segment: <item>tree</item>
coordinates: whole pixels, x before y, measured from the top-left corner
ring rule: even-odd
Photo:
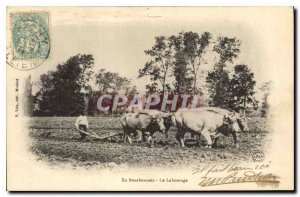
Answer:
[[[172,45],[175,51],[175,56],[174,73],[176,81],[175,86],[178,90],[180,88],[187,92],[191,90],[195,95],[201,91],[196,87],[197,82],[199,69],[202,64],[206,62],[203,56],[206,52],[206,49],[209,45],[212,37],[209,32],[205,32],[201,35],[195,32],[180,32],[178,36],[172,36],[169,38],[172,42]]]
[[[97,106],[97,100],[101,95],[109,93],[113,96],[111,100],[106,102],[107,105],[111,105],[114,104],[110,101],[113,100],[115,95],[118,94],[122,91],[124,91],[122,93],[126,95],[128,98],[128,100],[134,97],[135,94],[137,93],[136,86],[132,86],[131,83],[130,79],[120,76],[119,73],[107,71],[105,69],[101,69],[95,76],[96,81],[96,85],[98,89],[98,91],[94,91],[93,94],[90,99],[89,104],[89,114],[94,115],[96,114],[94,113],[100,114],[99,110],[96,110],[95,106]],[[113,116],[112,105],[109,112],[111,113],[112,117]]]
[[[145,51],[146,55],[150,56],[150,60],[145,63],[144,68],[140,69],[139,72],[139,78],[146,76],[150,76],[150,78],[152,82],[152,86],[153,88],[153,84],[160,84],[162,88],[162,91],[164,94],[167,86],[167,78],[171,68],[173,64],[172,56],[171,42],[164,36],[158,36],[160,37],[155,37],[155,43],[153,47],[149,50]]]
[[[241,41],[234,37],[235,38],[222,37],[222,36],[217,38],[217,44],[215,45],[213,50],[219,54],[219,61],[217,65],[217,66],[225,68],[227,62],[233,63],[234,59],[237,58],[238,54],[240,53],[240,49],[239,48],[241,44]]]
[[[57,116],[75,116],[87,110],[87,99],[91,91],[91,87],[89,84],[90,80],[92,77],[93,73],[92,69],[94,65],[94,59],[92,55],[84,55],[78,54],[78,55],[71,57],[64,63],[58,65],[55,71],[51,71],[46,74],[41,75],[40,79],[42,88],[36,93],[36,98],[38,105],[38,115]]]
[[[267,117],[269,113],[269,103],[268,99],[271,92],[271,89],[272,83],[273,82],[269,81],[264,83],[263,84],[260,88],[260,89],[263,93],[262,104],[261,109],[260,113],[261,111],[261,117]]]
[[[100,92],[106,91],[110,90],[114,92],[118,92],[123,89],[123,90],[127,90],[126,91],[130,89],[130,81],[129,79],[125,77],[121,77],[118,73],[114,72],[110,72],[105,70],[106,69],[101,69],[96,75],[96,84],[99,89]]]
[[[38,104],[37,105],[37,109],[34,111],[34,115],[41,116],[53,116],[54,114],[53,110],[52,110],[54,107],[54,103],[52,103],[52,99],[54,98],[54,90],[53,75],[54,71],[49,71],[45,74],[42,74],[40,77],[40,85],[41,87],[34,97],[34,103]]]
[[[184,42],[183,37],[184,39],[184,33],[180,32],[178,36],[172,35],[169,39],[171,43],[172,47],[172,50],[174,50],[174,65],[173,72],[175,79],[174,86],[175,90],[178,94],[183,93],[187,93],[192,92],[192,86],[193,80],[191,72],[191,68],[188,65],[186,58],[186,56],[183,50],[184,46]]]
[[[253,102],[254,88],[256,82],[254,79],[254,73],[249,69],[247,65],[236,65],[234,68],[234,73],[232,78],[230,82],[230,91],[229,89],[231,99],[230,99],[229,103],[229,107],[233,109],[237,106],[243,105],[244,113],[245,113],[246,108],[246,104],[255,102],[254,100]]]
[[[29,75],[25,80],[25,86],[23,94],[23,100],[24,110],[23,112],[25,116],[31,116],[33,115],[34,105],[33,100],[34,102],[34,98],[32,94],[32,90],[33,84],[31,80],[31,75]]]
[[[184,93],[188,93],[193,91],[193,78],[191,74],[191,70],[188,66],[186,62],[184,57],[184,53],[180,52],[177,52],[175,58],[176,60],[174,64],[174,70],[175,84],[174,82],[175,92],[177,92],[179,94]]]
[[[207,84],[209,92],[210,92],[210,96],[213,102],[213,105],[218,106],[222,106],[229,107],[230,95],[229,91],[230,87],[230,81],[229,77],[228,72],[225,68],[227,63],[233,63],[234,60],[238,55],[240,51],[239,46],[240,48],[241,42],[237,38],[219,37],[213,50],[219,55],[219,61],[215,65],[213,71],[208,72],[206,79]]]
[[[204,32],[200,37],[198,33],[191,32],[188,32],[184,33],[184,48],[183,50],[186,55],[186,60],[188,64],[191,68],[191,70],[193,74],[193,86],[192,90],[194,94],[198,93],[196,88],[197,80],[197,75],[201,64],[206,62],[205,61],[203,57],[203,56],[206,52],[206,50],[205,50],[208,46],[212,37],[210,33],[208,32]]]
[[[215,106],[224,107],[228,107],[228,105],[230,98],[229,89],[230,79],[227,71],[219,67],[215,67],[213,71],[212,72],[208,72],[206,79],[207,85],[208,83],[208,89],[210,93],[210,96],[212,100],[212,105]]]
[[[153,82],[151,83],[146,85],[147,94],[148,93],[152,94],[158,92],[159,92],[158,83],[157,82]]]

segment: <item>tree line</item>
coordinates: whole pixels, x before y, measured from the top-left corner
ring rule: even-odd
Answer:
[[[236,38],[231,38],[224,36],[213,38],[212,34],[208,32],[201,33],[191,32],[181,32],[175,35],[168,36],[158,36],[154,38],[154,43],[151,49],[145,50],[148,60],[137,73],[139,78],[149,77],[150,83],[145,86],[147,94],[158,93],[163,94],[178,94],[203,95],[205,90],[205,94],[209,94],[209,106],[216,106],[234,109],[242,106],[245,110],[248,103],[258,103],[254,98],[256,81],[250,66],[243,64],[235,65],[231,71],[228,64],[233,64],[240,52],[241,41]],[[104,69],[98,71],[94,71],[94,57],[90,54],[79,54],[69,58],[66,62],[57,65],[56,69],[48,72],[40,76],[39,89],[33,96],[32,91],[32,84],[29,77],[26,83],[26,102],[30,102],[26,111],[27,114],[37,116],[76,116],[85,110],[90,115],[103,115],[102,112],[96,110],[97,100],[102,94],[111,94],[115,95],[119,93],[125,94],[129,96],[134,96],[137,92],[136,87],[132,85],[131,80],[115,72],[111,72]],[[267,114],[269,89],[268,84],[263,89],[266,93],[263,101],[265,108],[263,114]],[[215,56],[214,60],[208,60],[207,56]],[[199,82],[200,78],[204,79],[204,83]]]
[[[242,106],[245,110],[247,104],[258,102],[253,98],[255,85],[254,74],[248,66],[244,64],[234,66],[232,78],[230,75],[230,70],[227,68],[229,63],[234,63],[240,52],[241,41],[236,38],[229,38],[225,36],[220,36],[215,40],[210,32],[199,33],[191,32],[181,32],[177,35],[155,37],[155,42],[151,49],[144,51],[150,60],[146,62],[143,68],[139,70],[139,77],[150,76],[151,83],[146,86],[147,92],[174,92],[177,94],[181,94],[185,93],[195,95],[195,94],[202,95],[204,87],[208,89],[208,93],[210,97],[210,106],[216,106],[234,109]],[[205,84],[198,85],[199,77],[201,73],[205,73],[205,80]],[[216,54],[218,58],[213,62],[208,62],[206,56]],[[213,66],[212,70],[205,72],[204,66],[208,64]],[[175,79],[168,80],[170,77]]]
[[[37,116],[76,116],[86,111],[90,115],[97,115],[96,108],[97,99],[100,95],[105,93],[116,94],[122,90],[126,93],[133,94],[136,90],[135,86],[132,86],[130,79],[121,76],[117,73],[108,71],[104,69],[101,69],[97,72],[94,71],[94,57],[90,54],[79,54],[69,58],[67,61],[62,64],[57,65],[56,70],[45,73],[40,76],[40,87],[31,100],[34,102],[34,109],[30,111],[32,115]]]

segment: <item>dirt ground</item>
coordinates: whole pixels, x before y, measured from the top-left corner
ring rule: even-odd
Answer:
[[[242,132],[238,134],[239,148],[234,147],[232,137],[220,137],[217,148],[204,148],[205,140],[201,137],[202,147],[198,146],[195,140],[190,138],[190,134],[186,134],[186,148],[180,148],[175,138],[177,127],[172,127],[169,132],[169,138],[165,140],[165,136],[159,133],[155,133],[155,147],[151,148],[145,143],[124,144],[119,136],[117,139],[100,140],[89,137],[83,141],[78,140],[79,134],[74,125],[75,118],[71,117],[35,117],[31,119],[29,126],[30,136],[32,139],[32,144],[30,150],[36,155],[38,160],[46,161],[51,165],[57,165],[66,164],[71,165],[75,168],[79,166],[88,167],[105,164],[114,166],[125,165],[131,167],[170,167],[211,162],[232,161],[252,161],[252,154],[256,151],[263,151],[270,141],[270,133],[267,129],[266,119],[257,117],[253,117],[248,120],[249,132]],[[99,135],[109,133],[107,132],[118,133],[122,131],[119,117],[89,117],[90,129]]]

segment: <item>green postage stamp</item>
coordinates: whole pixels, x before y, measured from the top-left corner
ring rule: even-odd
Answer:
[[[14,67],[21,69],[31,69],[36,67],[42,64],[48,57],[50,53],[50,46],[49,23],[49,13],[45,12],[23,12],[19,13],[12,13],[10,17],[11,21],[11,41],[8,56],[10,55],[10,58],[6,58],[10,61],[9,64]]]

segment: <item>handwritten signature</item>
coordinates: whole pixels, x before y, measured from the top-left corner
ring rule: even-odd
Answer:
[[[263,173],[263,170],[270,167],[269,163],[265,164],[261,164],[253,166],[239,166],[234,164],[218,165],[219,164],[211,165],[206,165],[202,167],[197,167],[193,169],[193,175],[200,174],[202,175],[199,184],[202,187],[206,187],[211,186],[228,184],[245,183],[250,182],[270,184],[277,185],[279,184],[279,177],[274,174],[270,173]],[[222,176],[219,175],[222,174]]]

